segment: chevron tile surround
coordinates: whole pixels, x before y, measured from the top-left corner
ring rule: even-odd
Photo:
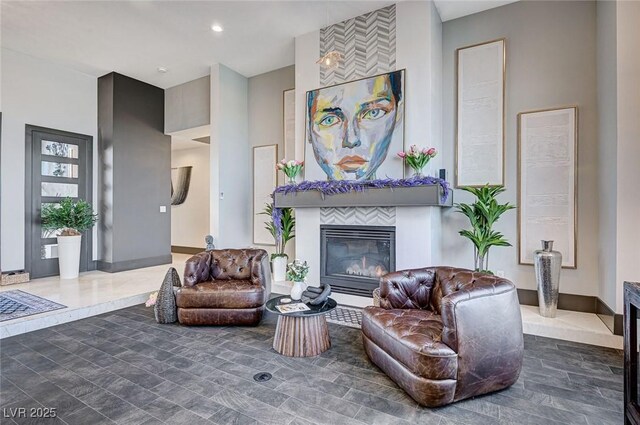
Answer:
[[[347,225],[365,225],[394,226],[396,223],[396,207],[359,207],[355,208],[349,207],[343,208],[321,208],[320,215],[320,224]]]
[[[322,87],[396,70],[396,9],[395,4],[387,7],[329,26],[320,30],[320,48],[321,56],[330,51],[337,50],[343,54],[343,62],[335,69],[326,69],[320,66],[320,82]]]

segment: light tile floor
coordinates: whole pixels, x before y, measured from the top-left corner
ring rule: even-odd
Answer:
[[[96,271],[84,273],[77,279],[63,281],[56,277],[37,279],[27,283],[0,287],[0,291],[19,289],[65,305],[67,308],[8,321],[0,323],[0,338],[16,335],[143,303],[150,292],[157,291],[170,264],[116,273],[107,273]],[[558,310],[557,317],[552,319],[539,316],[537,307],[521,306],[524,333],[529,334],[620,349],[622,348],[622,337],[613,335],[600,319],[594,314]],[[339,303],[361,307],[372,304],[371,299],[338,294],[332,295]],[[173,265],[182,276],[185,260],[190,256],[185,254],[173,254]],[[286,293],[289,288],[285,282],[275,282],[272,288],[273,292]]]

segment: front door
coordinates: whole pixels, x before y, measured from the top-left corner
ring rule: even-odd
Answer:
[[[40,213],[43,204],[56,203],[67,196],[75,200],[81,199],[91,203],[92,183],[92,146],[93,140],[91,136],[27,125],[26,130],[26,180],[25,193],[26,197],[25,210],[26,221],[25,238],[25,266],[32,278],[59,275],[56,232],[42,230]],[[91,257],[91,230],[83,234],[80,263],[80,271],[88,270]]]

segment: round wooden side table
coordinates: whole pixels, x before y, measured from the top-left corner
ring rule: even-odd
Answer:
[[[307,304],[310,310],[288,313],[281,313],[275,306],[287,304],[281,303],[282,298],[289,298],[289,296],[280,296],[267,301],[266,306],[268,311],[278,314],[278,318],[273,345],[274,350],[283,355],[291,357],[309,357],[316,356],[329,349],[331,345],[325,314],[336,308],[337,303],[333,298],[328,298],[325,303],[317,306]]]

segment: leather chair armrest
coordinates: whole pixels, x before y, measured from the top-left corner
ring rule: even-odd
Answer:
[[[517,378],[522,365],[523,349],[523,337],[521,313],[516,289],[514,284],[507,280],[488,275],[480,277],[465,287],[442,298],[441,313],[443,324],[442,341],[457,353],[459,358],[458,385],[465,392],[478,394],[485,392],[477,387],[481,385],[494,386],[498,381],[511,385]],[[464,398],[462,394],[456,394],[457,399]]]
[[[201,252],[191,257],[186,261],[184,273],[183,286],[189,287],[201,282],[209,281],[211,277],[210,274],[210,270],[211,256],[209,252]]]
[[[251,279],[254,285],[260,285],[264,288],[265,296],[265,302],[268,300],[271,292],[271,274],[269,254],[262,249],[261,252],[252,259],[251,270]]]
[[[387,309],[429,309],[431,292],[435,282],[435,268],[423,268],[391,272],[381,277],[380,282],[380,307]]]

